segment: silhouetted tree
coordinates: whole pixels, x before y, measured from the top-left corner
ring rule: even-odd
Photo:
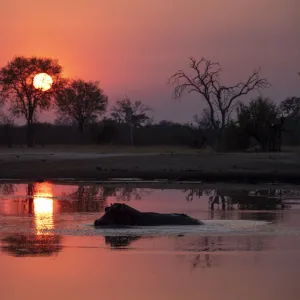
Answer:
[[[77,80],[73,80],[57,95],[56,102],[57,112],[61,120],[72,122],[76,122],[78,126],[79,131],[82,132],[86,123],[96,121],[99,117],[105,113],[107,106],[108,102],[108,98],[99,87],[99,82],[92,82],[94,81],[86,82],[80,79],[79,79]]]
[[[283,100],[280,104],[279,108],[282,114],[286,116],[287,117],[295,118],[299,118],[300,116],[300,97],[288,97],[287,99]]]
[[[114,120],[108,119],[107,118],[103,120],[102,125],[102,129],[100,133],[98,134],[97,139],[98,143],[111,143],[115,141],[119,137],[119,133],[116,122]]]
[[[250,137],[254,138],[261,146],[262,150],[267,151],[272,138],[270,129],[272,125],[278,119],[279,115],[279,111],[277,105],[267,98],[258,97],[258,98],[251,100],[249,104],[247,105],[240,103],[237,110],[238,116],[238,123],[240,127],[242,132]]]
[[[5,138],[6,143],[8,148],[11,148],[12,146],[13,141],[12,140],[12,129],[14,125],[14,116],[11,114],[5,114],[0,112],[0,124],[3,125]]]
[[[140,101],[132,102],[129,98],[125,98],[125,99],[117,101],[113,108],[112,107],[111,117],[119,123],[124,123],[128,125],[130,130],[130,142],[132,146],[134,143],[134,139],[133,132],[134,128],[142,127],[144,125],[151,123],[152,119],[148,114],[152,109],[145,105]]]
[[[196,129],[197,129],[200,140],[198,138],[198,147],[202,148],[205,144],[208,141],[210,145],[214,143],[216,132],[210,118],[210,114],[208,109],[204,108],[201,115],[196,114],[193,116],[193,120],[192,127]]]
[[[237,84],[230,86],[221,85],[220,80],[220,74],[222,70],[219,63],[210,61],[203,57],[199,60],[190,57],[190,63],[189,67],[193,73],[189,74],[183,70],[179,70],[169,79],[169,83],[173,83],[175,87],[173,95],[175,99],[181,98],[184,93],[196,93],[203,98],[208,106],[208,116],[211,124],[218,133],[217,138],[218,142],[222,136],[224,130],[230,121],[230,117],[237,99],[253,91],[268,87],[270,83],[265,79],[261,79],[259,75],[259,70],[255,70],[248,78],[245,82],[238,82]]]
[[[49,58],[25,57],[20,57],[16,57],[0,70],[0,92],[1,98],[8,102],[11,112],[17,117],[21,116],[25,118],[27,123],[27,146],[32,147],[34,143],[33,138],[33,124],[37,117],[38,108],[40,111],[49,109],[54,95],[62,86],[64,81],[61,79],[62,68],[57,61]],[[34,87],[33,82],[34,76],[40,73],[46,73],[52,77],[53,83],[51,88],[46,91]]]

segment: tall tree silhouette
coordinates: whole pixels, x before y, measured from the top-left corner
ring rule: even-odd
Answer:
[[[230,117],[237,99],[244,95],[246,95],[252,91],[268,87],[270,83],[265,79],[260,79],[259,70],[254,70],[252,74],[244,81],[242,81],[230,86],[221,85],[220,76],[222,70],[218,62],[214,62],[203,57],[199,60],[191,57],[189,67],[191,72],[187,72],[183,70],[179,70],[169,78],[169,82],[175,86],[173,94],[174,99],[178,99],[182,97],[184,93],[196,93],[207,103],[207,111],[211,126],[218,132],[217,140],[218,142],[221,138],[225,128],[230,123]]]
[[[79,131],[82,132],[86,123],[91,122],[96,120],[105,113],[107,107],[108,101],[107,97],[99,87],[99,82],[90,81],[86,82],[80,79],[72,80],[58,95],[56,99],[56,103],[57,111],[59,116],[58,121],[74,122],[77,123]]]
[[[134,143],[134,128],[138,128],[148,123],[151,123],[152,119],[149,115],[149,112],[153,110],[144,104],[140,101],[133,101],[126,97],[125,99],[117,101],[115,105],[113,106],[111,114],[112,118],[119,123],[124,123],[129,126],[130,134],[130,142],[132,146]]]
[[[292,96],[294,97],[289,97],[282,101],[280,104],[279,108],[282,114],[287,117],[294,118],[299,118],[300,116],[300,97]]]
[[[7,63],[7,65],[0,69],[0,98],[4,99],[9,105],[11,112],[17,117],[21,116],[25,118],[27,125],[27,144],[30,148],[34,145],[33,134],[33,124],[37,117],[38,109],[41,111],[49,109],[55,94],[63,85],[64,81],[61,76],[62,72],[62,68],[57,61],[49,58],[25,57],[21,56],[15,58]],[[46,91],[34,87],[33,84],[34,76],[40,73],[46,73],[52,77],[53,83],[51,88]]]
[[[238,110],[238,123],[240,127],[242,133],[254,138],[261,146],[262,150],[266,151],[270,150],[269,146],[272,142],[273,135],[272,134],[272,126],[276,121],[279,117],[279,111],[277,105],[269,99],[267,98],[258,97],[258,98],[251,100],[249,104],[247,105],[240,103]]]

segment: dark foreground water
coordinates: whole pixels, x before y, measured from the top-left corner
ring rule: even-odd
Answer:
[[[39,183],[35,184],[0,184],[0,300],[17,299],[29,300],[84,299],[152,299],[189,299],[284,300],[300,299],[300,210],[299,191],[281,190],[277,189],[256,191],[215,189],[211,190],[161,190],[93,185],[54,185],[50,183]],[[103,214],[104,207],[116,201],[124,202],[142,211],[173,212],[182,212],[203,220],[206,225],[200,226],[192,226],[141,228],[121,230],[97,230],[91,224]]]

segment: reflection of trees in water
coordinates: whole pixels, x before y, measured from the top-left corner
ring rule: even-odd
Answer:
[[[1,240],[3,244],[1,248],[3,252],[13,256],[23,257],[28,256],[50,256],[62,250],[61,237],[57,235],[25,235],[19,234],[17,235],[9,236]]]
[[[26,187],[26,197],[20,200],[24,205],[21,212],[23,214],[27,214],[35,217],[30,221],[37,232],[34,234],[17,234],[5,237],[2,241],[3,244],[1,248],[3,252],[13,256],[50,256],[62,250],[61,241],[62,237],[48,232],[44,233],[43,229],[47,229],[49,225],[52,229],[52,224],[46,223],[48,222],[53,223],[53,202],[51,190],[43,190],[38,188],[43,188],[43,184],[45,184],[45,187],[49,187],[49,183],[42,183],[37,184],[35,183],[28,183]]]
[[[148,195],[152,192],[151,190],[141,189],[134,188],[130,186],[126,186],[121,188],[117,187],[106,186],[98,185],[79,185],[76,191],[68,194],[64,194],[63,197],[70,199],[69,201],[65,200],[64,201],[60,201],[61,205],[61,211],[68,212],[74,211],[79,212],[97,212],[104,211],[104,209],[107,205],[107,197],[114,197],[116,201],[122,201],[124,202],[134,200],[141,200],[144,196]]]
[[[209,201],[210,209],[215,209],[230,210],[236,208],[243,210],[274,210],[278,209],[287,208],[288,206],[284,204],[284,195],[293,192],[289,190],[287,191],[281,189],[253,190],[224,191],[220,191],[217,189],[210,189],[206,190],[198,189],[189,189],[183,191],[187,194],[186,197],[186,201],[193,201],[195,197],[209,196]]]
[[[175,250],[186,251],[211,252],[216,252],[239,251],[262,251],[266,245],[262,242],[266,240],[266,236],[252,236],[242,235],[240,236],[187,236],[177,240],[175,248],[177,249]]]
[[[192,263],[192,267],[195,268],[199,268],[197,267],[204,268],[212,268],[210,267],[215,266],[215,262],[213,263],[212,259],[211,254],[207,253],[204,254],[197,254],[194,259],[193,257]]]
[[[34,206],[33,202],[34,200],[34,196],[36,191],[34,183],[28,183],[26,186],[26,196],[19,196],[18,198],[12,199],[11,200],[10,204],[16,203],[18,204],[22,204],[17,206],[17,209],[15,208],[16,211],[13,211],[13,213],[17,213],[19,215],[29,215],[29,216],[33,215],[34,211],[33,210]],[[4,185],[0,185],[0,194],[2,190],[2,194],[8,195],[10,196],[15,194],[17,190],[17,185],[15,184],[2,184]]]
[[[9,205],[12,209],[10,213],[20,215],[27,215],[32,216],[34,212],[33,213],[34,204],[35,184],[33,183],[28,183],[26,186],[26,196],[19,196],[16,198],[8,199],[10,200]],[[11,196],[15,194],[17,190],[17,185],[15,184],[2,184],[4,185],[0,185],[0,193],[4,194],[8,196]]]
[[[151,194],[153,191],[154,190],[139,188],[135,188],[128,185],[121,188],[117,188],[115,196],[117,201],[121,201],[125,202],[133,200],[140,200],[144,197]]]
[[[112,248],[126,249],[129,245],[138,240],[148,238],[154,239],[157,237],[141,236],[105,236],[105,244],[110,246]],[[205,268],[209,268],[216,265],[217,264],[213,261],[211,253],[206,253],[202,254],[197,254],[193,259],[191,263],[192,263],[193,268],[200,267]],[[175,250],[184,251],[189,251],[192,249],[186,249],[189,248],[189,244],[187,242],[186,246],[186,248],[184,244],[178,247],[177,243],[176,245],[175,243]],[[207,246],[209,246],[209,237],[204,237],[204,241],[206,242]],[[209,252],[209,251],[206,246],[206,248],[201,250],[204,252],[205,251]],[[175,239],[176,241],[180,238],[176,237]],[[190,237],[186,237],[188,241]],[[196,251],[201,251],[197,249]]]
[[[232,217],[231,212],[238,209],[239,219],[244,220],[257,220],[274,221],[283,216],[273,211],[286,209],[290,207],[290,205],[286,204],[284,200],[289,194],[289,197],[296,197],[299,192],[297,191],[288,190],[273,188],[275,189],[238,190],[224,190],[212,189],[204,190],[206,189],[183,190],[187,194],[186,198],[188,201],[192,201],[197,197],[199,198],[205,195],[208,199],[208,203],[211,214],[211,218],[214,218],[214,211],[218,211],[221,218],[228,218]],[[260,212],[253,212],[255,211],[262,211]]]
[[[108,187],[104,187],[100,185],[79,185],[76,191],[68,194],[62,195],[70,200],[59,200],[60,206],[60,212],[96,212],[103,211],[107,203],[107,198],[115,194],[115,188]]]
[[[121,201],[125,202],[133,200],[140,200],[153,192],[153,190],[133,187],[129,185],[122,187],[103,186],[98,184],[88,185],[83,184],[77,186],[75,191],[68,193],[63,193],[59,195],[57,203],[57,207],[60,213],[81,212],[99,212],[104,211],[104,209],[107,205],[107,201],[108,197],[114,197],[116,201]],[[32,182],[27,184],[26,189],[26,197],[16,200],[25,204],[22,212],[29,215],[33,215],[33,204],[34,196],[36,193],[36,183]],[[13,184],[0,184],[0,193],[7,195],[13,195],[17,189],[17,185]]]
[[[209,196],[216,190],[212,189],[186,189],[182,191],[186,193],[187,193],[186,198],[187,201],[193,201],[195,197],[199,198],[203,196]]]
[[[271,237],[261,236],[207,236],[187,235],[185,236],[172,237],[169,241],[174,241],[174,245],[170,245],[172,251],[187,252],[197,252],[190,262],[193,268],[208,268],[220,266],[219,255],[214,255],[215,252],[257,252],[265,250],[267,247],[267,243]],[[131,244],[141,239],[154,239],[158,237],[140,236],[132,236],[105,236],[105,244],[110,246],[112,248],[126,249]],[[189,254],[188,257],[192,257]]]
[[[29,215],[32,215],[33,213],[33,203],[35,190],[35,186],[34,183],[29,183],[27,186],[27,199],[24,200],[28,202],[28,211]]]
[[[121,201],[125,202],[133,200],[140,200],[153,192],[153,190],[140,188],[135,188],[131,186],[117,187],[98,185],[100,184],[86,185],[82,184],[82,185],[77,186],[75,191],[68,193],[63,193],[58,196],[59,200],[55,200],[59,213],[82,212],[99,212],[104,211],[104,209],[107,205],[107,201],[108,197],[114,197],[116,201]],[[26,190],[26,196],[16,201],[24,203],[22,210],[24,214],[33,215],[34,204],[33,203],[35,195],[37,191],[35,183],[27,183]],[[2,184],[0,187],[0,193],[8,195],[13,195],[17,189],[15,184]]]
[[[277,221],[279,217],[283,216],[273,211],[279,210],[283,210],[284,208],[288,208],[288,206],[284,204],[283,200],[281,196],[276,194],[276,190],[269,190],[268,194],[263,195],[252,193],[248,191],[239,191],[231,192],[229,196],[219,195],[209,196],[209,202],[210,210],[213,212],[215,209],[224,211],[238,209],[239,211],[239,219],[244,220],[256,220],[273,221]],[[254,211],[256,212],[249,212]]]
[[[94,212],[103,211],[106,205],[107,197],[116,195],[116,188],[112,187],[104,187],[100,185],[79,185],[74,192],[68,193],[61,193],[60,195],[56,195],[58,199],[57,201],[51,193],[51,195],[41,196],[41,198],[46,198],[53,201],[56,207],[58,212],[62,213],[79,212]],[[26,185],[26,196],[21,196],[15,199],[14,203],[15,201],[22,204],[21,210],[17,212],[19,214],[32,216],[34,213],[34,200],[36,196],[39,191],[38,185],[42,185],[45,183],[37,183],[31,182]],[[7,195],[13,195],[17,189],[15,184],[11,184],[7,185],[0,185],[0,192],[5,190]]]
[[[176,240],[175,249],[181,251],[189,251],[202,252],[197,254],[196,254],[191,263],[192,263],[193,268],[209,268],[220,265],[220,263],[218,260],[218,255],[214,256],[213,252],[229,252],[236,251],[240,252],[249,251],[255,252],[262,251],[266,248],[266,243],[269,237],[257,236],[188,236]]]
[[[16,191],[17,190],[16,185],[10,183],[6,183],[4,184],[0,184],[0,194],[5,195],[13,195]]]

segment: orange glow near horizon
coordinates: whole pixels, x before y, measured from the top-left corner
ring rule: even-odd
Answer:
[[[36,191],[34,195],[34,212],[36,229],[37,235],[46,234],[44,230],[54,229],[53,219],[54,205],[52,197],[53,197],[52,189],[52,185],[46,182],[44,183],[40,183],[36,184]]]
[[[64,77],[100,81],[101,87],[109,98],[110,104],[128,95],[132,99],[141,100],[155,110],[155,120],[163,119],[184,122],[190,121],[195,112],[200,113],[205,104],[195,93],[183,97],[192,100],[176,105],[171,101],[173,86],[165,84],[170,76],[179,69],[188,70],[188,57],[194,56],[198,59],[203,56],[210,60],[219,62],[224,72],[221,77],[223,85],[233,85],[241,80],[245,80],[255,67],[261,67],[262,73],[273,85],[263,93],[276,101],[299,92],[299,85],[297,76],[299,56],[299,35],[300,21],[299,14],[300,2],[296,0],[257,0],[247,1],[233,0],[227,1],[221,0],[209,1],[189,0],[185,1],[161,0],[144,1],[138,0],[117,0],[107,1],[91,0],[63,1],[59,0],[39,1],[10,0],[1,2],[0,36],[1,40],[0,69],[16,56],[33,56],[57,59],[62,66]],[[56,117],[54,111],[42,112],[40,120],[52,122]]]

